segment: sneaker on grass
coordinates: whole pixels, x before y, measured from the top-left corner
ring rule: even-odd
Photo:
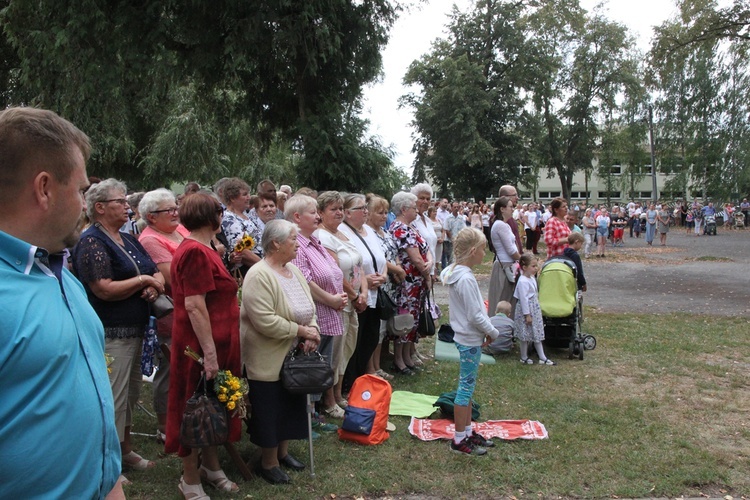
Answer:
[[[476,432],[473,432],[472,436],[468,438],[473,445],[484,448],[490,448],[495,446],[495,443],[491,440],[485,438],[480,434]]]
[[[458,444],[451,440],[450,444],[450,448],[453,452],[461,454],[481,456],[486,454],[487,452],[486,448],[475,445],[471,443],[470,438],[465,438]]]

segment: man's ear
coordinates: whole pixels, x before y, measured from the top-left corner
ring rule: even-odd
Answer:
[[[53,185],[53,180],[49,172],[41,171],[34,178],[32,186],[33,191],[32,195],[35,202],[44,210],[50,210],[54,193],[51,192]]]

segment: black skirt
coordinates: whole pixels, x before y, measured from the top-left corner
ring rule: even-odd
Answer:
[[[252,443],[262,448],[273,448],[278,446],[280,442],[295,439],[307,439],[308,431],[306,415],[306,400],[305,395],[292,395],[283,388],[281,381],[267,382],[248,380],[249,396],[251,407],[251,413],[248,423],[248,432]]]

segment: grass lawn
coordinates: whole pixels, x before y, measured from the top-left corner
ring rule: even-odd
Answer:
[[[711,496],[737,495],[750,491],[750,426],[747,421],[750,399],[748,376],[749,320],[681,315],[619,315],[588,313],[583,330],[598,337],[597,350],[586,353],[585,361],[569,360],[564,352],[549,352],[559,366],[521,366],[516,352],[481,370],[475,399],[482,404],[482,419],[529,419],[542,421],[550,435],[546,441],[497,442],[486,457],[458,456],[449,452],[447,442],[422,442],[408,435],[406,417],[391,417],[398,428],[382,446],[364,447],[338,441],[337,435],[325,435],[315,443],[316,478],[306,473],[292,473],[293,485],[275,488],[257,478],[245,483],[222,448],[225,472],[241,486],[241,494],[221,494],[207,487],[207,493],[216,498],[329,498],[421,495],[443,497],[593,498]],[[178,458],[163,455],[153,439],[135,436],[135,447],[145,456],[158,461],[155,469],[127,474],[134,483],[125,489],[129,499],[181,498],[176,486],[181,473]],[[436,395],[455,388],[458,364],[431,362],[420,376],[395,379],[394,388]],[[156,420],[137,410],[133,432],[154,433]],[[244,437],[237,449],[248,461],[257,461],[260,451]],[[298,442],[291,445],[292,454],[307,462],[307,442]],[[144,405],[150,409],[150,384],[144,384]],[[432,339],[420,344],[422,352],[432,351]]]

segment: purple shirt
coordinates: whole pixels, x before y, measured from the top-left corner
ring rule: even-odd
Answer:
[[[343,293],[343,273],[332,257],[315,236],[308,239],[298,232],[297,239],[299,246],[296,258],[291,262],[298,267],[308,282],[313,282],[326,292],[336,295]],[[343,334],[343,322],[340,312],[320,302],[315,301],[318,324],[322,335],[338,336]]]

